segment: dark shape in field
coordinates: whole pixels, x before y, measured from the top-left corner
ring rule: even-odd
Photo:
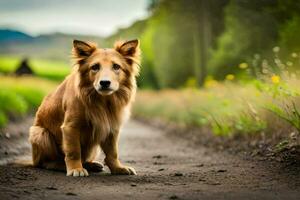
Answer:
[[[31,68],[28,63],[28,59],[26,58],[24,58],[21,62],[17,69],[15,71],[15,75],[19,76],[24,75],[33,75],[34,73],[32,69]]]

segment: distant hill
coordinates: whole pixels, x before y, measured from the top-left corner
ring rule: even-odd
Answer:
[[[19,41],[17,42],[24,41],[30,41],[34,38],[33,37],[25,33],[19,31],[6,29],[1,30],[0,28],[0,41],[1,43],[8,42],[14,42]]]
[[[115,40],[122,39],[133,39],[139,37],[146,27],[147,20],[139,20],[134,23],[128,27],[122,28],[118,30],[113,34],[105,38],[89,35],[82,35],[59,33],[44,34],[37,36],[32,36],[23,32],[15,30],[9,29],[0,29],[0,54],[9,55],[13,55],[22,57],[37,58],[42,58],[60,60],[68,61],[70,57],[70,54],[72,46],[72,42],[74,39],[97,42],[100,46],[104,47],[108,47],[112,46]]]
[[[70,56],[70,52],[72,47],[72,41],[75,39],[93,41],[98,43],[102,43],[103,39],[102,37],[83,35],[67,34],[61,33],[45,34],[34,37],[20,31],[4,29],[0,29],[0,54],[16,55],[25,57],[46,58],[51,59],[68,60]]]

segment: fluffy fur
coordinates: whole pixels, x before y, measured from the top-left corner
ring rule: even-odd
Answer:
[[[136,82],[135,78],[138,74],[139,69],[140,55],[139,44],[138,40],[134,40],[126,42],[116,42],[114,48],[110,49],[104,49],[98,48],[95,43],[73,40],[72,58],[74,62],[74,68],[70,75],[61,83],[55,91],[47,96],[43,101],[36,114],[34,123],[30,130],[29,140],[32,145],[32,154],[33,166],[59,170],[66,170],[68,176],[88,176],[88,170],[101,170],[102,166],[93,161],[100,146],[105,154],[105,162],[112,174],[137,174],[133,168],[122,165],[118,159],[118,137],[121,126],[129,116],[131,104],[134,99],[136,91]],[[102,81],[110,81],[110,88],[102,88],[105,87],[99,83]]]

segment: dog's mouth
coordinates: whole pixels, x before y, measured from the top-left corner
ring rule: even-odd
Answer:
[[[113,93],[115,91],[113,89],[109,88],[101,88],[96,91],[101,95],[109,95]]]

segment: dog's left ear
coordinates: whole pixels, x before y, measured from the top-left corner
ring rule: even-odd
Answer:
[[[134,62],[139,63],[140,50],[139,47],[139,40],[135,39],[136,40],[132,40],[124,42],[116,42],[115,45],[115,50],[119,52],[120,54],[124,56],[126,60],[130,65]]]

